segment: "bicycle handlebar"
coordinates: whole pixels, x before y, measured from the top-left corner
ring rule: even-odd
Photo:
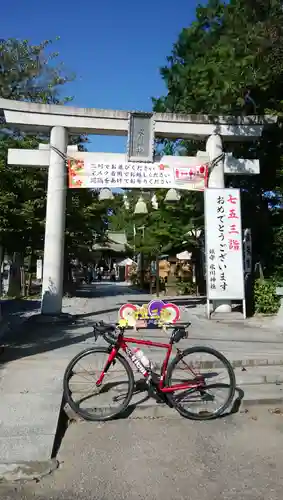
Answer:
[[[93,325],[95,340],[97,340],[99,336],[103,337],[105,341],[111,345],[114,345],[117,341],[119,333],[124,333],[126,327],[119,326],[119,323],[109,324],[102,321]],[[181,323],[165,324],[166,328],[176,329],[180,329],[184,330],[192,324],[189,322],[187,323]],[[174,335],[174,332],[171,334]]]
[[[95,323],[93,326],[94,334],[96,341],[100,335],[101,336],[102,336],[107,343],[111,344],[115,344],[117,340],[118,335],[117,328],[122,333],[124,329],[125,328],[121,327],[117,324],[107,324],[102,321],[99,323]]]

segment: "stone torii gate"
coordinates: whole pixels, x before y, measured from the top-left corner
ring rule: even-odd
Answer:
[[[153,142],[155,138],[207,140],[206,152],[200,152],[196,158],[188,157],[163,157],[161,161],[173,164],[177,161],[189,165],[200,164],[200,156],[203,161],[212,161],[223,153],[223,141],[253,141],[260,137],[265,126],[277,122],[275,117],[228,117],[200,115],[182,115],[166,113],[134,113],[123,111],[73,107],[57,105],[46,105],[0,99],[0,107],[3,111],[6,123],[27,133],[38,133],[43,132],[50,135],[50,146],[41,144],[38,150],[25,150],[9,149],[8,164],[16,165],[48,168],[48,181],[42,295],[42,314],[60,315],[62,304],[63,282],[63,265],[66,193],[66,165],[65,156],[70,154],[73,158],[84,159],[91,163],[105,161],[110,162],[141,161],[153,162]],[[69,135],[90,134],[128,136],[128,154],[102,153],[78,153],[76,147],[68,145]],[[239,160],[228,154],[215,165],[209,176],[208,188],[224,188],[224,172],[242,175],[259,174],[259,162],[255,160]],[[142,127],[146,146],[140,153],[136,147],[134,154],[133,146]],[[222,303],[219,310],[230,310],[230,305]]]

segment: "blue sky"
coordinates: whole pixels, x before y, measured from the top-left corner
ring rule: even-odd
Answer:
[[[189,25],[194,18],[196,6],[200,0],[179,0],[175,3],[170,0],[114,0],[74,2],[63,0],[50,0],[43,2],[36,0],[14,0],[13,3],[5,1],[1,7],[1,38],[13,38],[27,39],[32,43],[38,43],[45,39],[54,39],[58,35],[62,38],[53,47],[60,52],[60,58],[68,69],[76,73],[77,79],[67,89],[67,95],[74,95],[73,105],[84,107],[109,108],[129,110],[151,110],[151,96],[161,96],[166,90],[159,74],[159,67],[164,64],[181,29]],[[92,138],[89,150],[96,151],[123,152],[125,143],[124,138],[106,137]]]

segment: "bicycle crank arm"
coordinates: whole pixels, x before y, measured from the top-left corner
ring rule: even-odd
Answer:
[[[163,403],[167,404],[170,408],[173,408],[173,406],[169,399],[168,400],[167,394],[162,392],[159,387],[159,376],[153,373],[152,375],[156,375],[156,380],[154,376],[153,376],[150,381],[149,389],[149,393],[152,392],[151,396],[156,400],[156,402],[160,404]]]

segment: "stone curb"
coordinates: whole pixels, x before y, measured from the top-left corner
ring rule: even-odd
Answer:
[[[182,418],[176,410],[163,403],[156,403],[155,401],[152,403],[148,402],[139,406],[131,405],[127,408],[131,408],[127,417],[121,416],[121,419],[132,419],[155,418]],[[241,399],[241,395],[235,398],[231,410],[226,413],[231,414],[244,411],[256,406],[283,406],[283,397],[269,397],[250,399]],[[64,409],[70,423],[82,423],[86,421],[75,414],[71,408],[67,404]],[[118,416],[116,420],[120,420]]]
[[[0,486],[7,483],[16,482],[37,481],[41,478],[52,473],[54,471],[59,467],[59,462],[55,459],[51,459],[43,462],[34,462],[4,463],[0,463]]]
[[[177,411],[163,403],[158,404],[154,403],[152,404],[148,403],[141,406],[136,406],[132,411],[132,413],[127,416],[127,419],[136,420],[146,418],[182,418]],[[276,398],[271,398],[245,399],[240,402],[238,397],[233,404],[233,408],[227,415],[240,412],[240,413],[256,406],[283,406],[283,398]],[[75,414],[67,405],[64,409],[69,419],[70,423],[78,424],[86,422],[85,420]],[[107,421],[101,423],[107,424]],[[120,420],[118,416],[116,420]],[[100,422],[93,422],[94,424]],[[120,417],[124,419],[126,417]]]
[[[205,315],[195,312],[194,317],[203,322],[207,322],[209,321],[215,324],[219,324],[227,326],[232,328],[239,327],[243,326],[248,329],[254,329],[258,328],[262,331],[266,332],[270,331],[270,327],[274,328],[277,333],[283,333],[283,326],[282,321],[275,316],[270,318],[270,322],[261,321],[261,320],[254,317],[245,319],[241,318],[225,318],[216,316],[211,316],[210,320],[207,319]]]
[[[233,368],[249,367],[264,366],[283,366],[283,359],[278,359],[274,358],[266,359],[255,358],[253,359],[247,359],[230,361]],[[218,368],[218,366],[214,366],[214,363],[212,367],[213,368]],[[206,368],[205,366],[202,368]]]

